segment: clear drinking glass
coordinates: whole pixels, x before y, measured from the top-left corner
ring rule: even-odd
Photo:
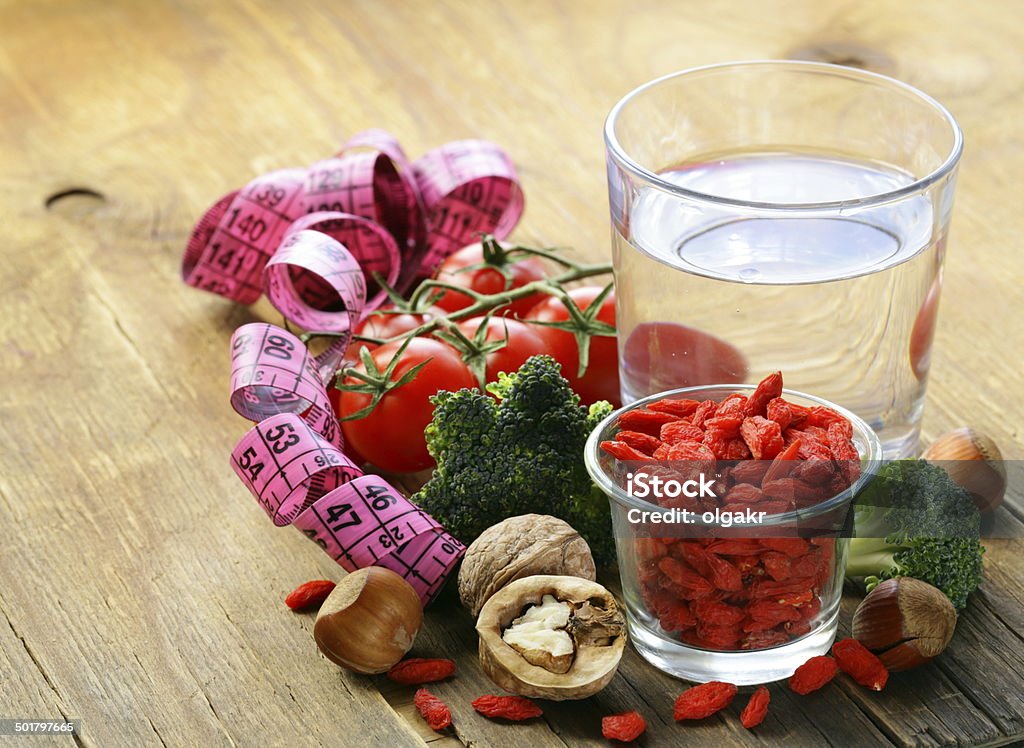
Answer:
[[[623,402],[678,386],[757,381],[772,370],[782,370],[789,386],[817,394],[862,416],[879,434],[887,457],[905,456],[916,451],[962,134],[952,115],[933,99],[906,84],[870,72],[810,62],[750,62],[710,66],[668,75],[633,90],[613,108],[605,125]]]
[[[850,421],[853,442],[860,457],[859,473],[847,489],[833,495],[824,494],[817,503],[764,517],[758,524],[725,526],[695,514],[692,524],[682,524],[671,516],[673,510],[637,497],[628,490],[631,471],[667,469],[674,474],[689,473],[696,463],[666,462],[621,463],[600,448],[601,441],[615,440],[622,414],[664,398],[720,401],[732,393],[751,394],[753,386],[724,385],[678,389],[650,396],[616,411],[594,429],[585,448],[585,461],[591,477],[610,500],[619,571],[631,643],[644,658],[667,673],[696,682],[721,680],[739,685],[758,684],[786,678],[808,658],[827,653],[836,635],[850,529],[852,503],[858,490],[875,474],[881,463],[881,442],[864,420],[828,401],[786,389],[783,394],[787,402],[810,408],[821,406],[833,409]],[[765,552],[765,538],[795,542],[803,549],[792,553],[792,578],[779,574],[779,581],[753,576],[734,592],[741,601],[727,607],[730,612],[743,611],[742,629],[731,619],[737,640],[726,643],[699,640],[725,621],[701,618],[703,609],[666,583],[667,575],[660,564],[664,558],[682,559],[681,567],[697,570],[701,562],[689,554],[713,554],[739,567],[750,551]],[[753,605],[778,606],[791,616],[776,618],[755,627]],[[684,605],[687,622],[673,619],[672,606]],[[769,461],[744,460],[746,467],[767,466]],[[719,542],[740,543],[740,549],[718,547]],[[738,463],[718,462],[717,473]],[[799,574],[813,574],[814,581],[808,585]],[[770,596],[763,596],[766,583],[775,585]],[[802,572],[797,565],[810,562]]]

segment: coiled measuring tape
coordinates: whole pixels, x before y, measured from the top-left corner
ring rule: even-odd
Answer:
[[[516,226],[524,205],[513,163],[499,147],[486,141],[468,140],[445,144],[411,163],[392,135],[373,129],[352,137],[335,156],[303,169],[283,169],[258,177],[240,190],[225,194],[206,211],[190,234],[181,271],[186,283],[248,305],[264,294],[288,321],[312,331],[334,333],[337,341],[317,357],[291,332],[267,323],[244,324],[231,336],[231,403],[238,413],[257,423],[232,450],[232,467],[276,525],[297,527],[348,571],[375,564],[395,570],[414,587],[424,604],[434,597],[464,551],[462,544],[382,478],[364,473],[344,455],[341,431],[326,392],[358,321],[387,299],[373,277],[377,276],[401,290],[428,273],[449,254],[488,232],[502,239]]]

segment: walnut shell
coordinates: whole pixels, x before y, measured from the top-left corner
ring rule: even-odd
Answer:
[[[523,696],[556,700],[584,699],[603,689],[615,675],[627,638],[625,619],[612,594],[598,583],[570,576],[535,575],[514,581],[495,593],[483,606],[475,628],[480,636],[479,657],[482,669],[495,684],[508,691]],[[575,643],[571,665],[563,672],[528,661],[522,653],[502,640],[503,632],[530,606],[541,605],[544,595],[552,595],[557,601],[569,603],[574,609],[565,628]]]
[[[596,580],[596,567],[590,550],[585,540],[567,523],[553,516],[533,514],[527,514],[509,518],[485,530],[467,549],[458,578],[459,595],[463,604],[474,616],[478,615],[485,602],[497,591],[514,580],[529,576],[543,574],[574,576],[592,581]]]

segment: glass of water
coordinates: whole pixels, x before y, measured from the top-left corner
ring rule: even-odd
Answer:
[[[613,238],[622,396],[626,403],[656,392],[686,386],[756,382],[772,370],[783,370],[787,385],[825,398],[856,413],[879,434],[887,459],[916,452],[962,135],[952,115],[931,97],[897,80],[861,70],[808,62],[745,62],[704,67],[668,75],[633,90],[612,109],[605,126]]]

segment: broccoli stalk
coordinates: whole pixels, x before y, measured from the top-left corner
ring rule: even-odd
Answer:
[[[855,509],[855,537],[851,540],[846,571],[848,577],[864,577],[868,592],[883,579],[899,576],[913,577],[933,585],[946,594],[958,610],[966,605],[968,596],[981,583],[983,547],[980,542],[980,515],[970,495],[955,483],[943,469],[920,460],[905,460],[887,464],[858,497]]]
[[[613,408],[603,401],[586,408],[579,405],[579,398],[561,375],[559,364],[550,356],[533,356],[515,374],[501,374],[498,381],[487,386],[493,397],[475,390],[443,391],[432,398],[435,408],[433,418],[425,433],[428,450],[438,464],[431,478],[413,499],[457,538],[468,544],[490,526],[507,517],[527,513],[551,514],[567,521],[587,540],[598,563],[610,563],[614,555],[608,500],[592,484],[583,461],[584,446],[591,429]]]

